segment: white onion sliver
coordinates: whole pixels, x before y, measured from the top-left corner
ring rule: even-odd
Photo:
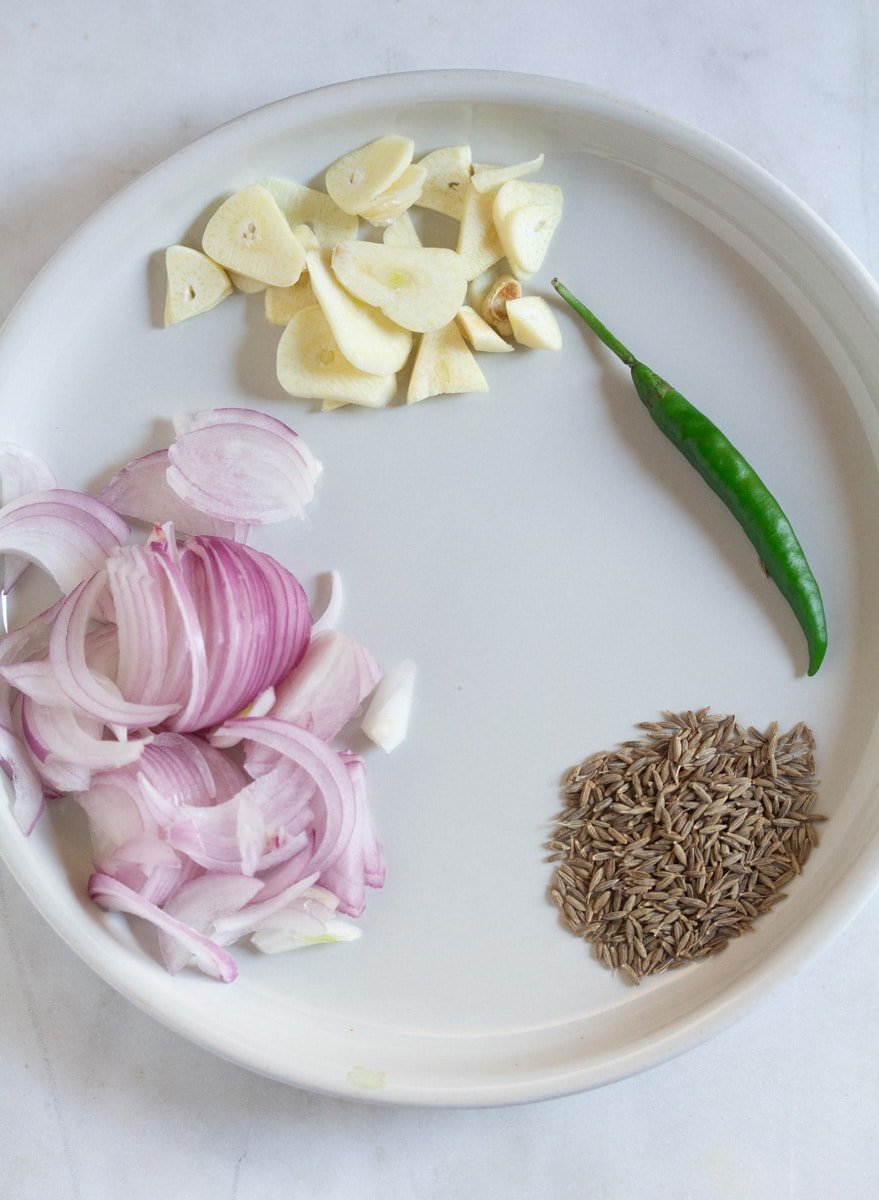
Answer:
[[[226,944],[236,940],[249,932],[259,929],[266,920],[276,915],[297,899],[317,881],[319,874],[313,873],[300,880],[269,900],[253,902],[239,909],[237,913],[216,920],[213,925],[214,933],[219,942]]]
[[[327,601],[321,615],[312,622],[312,636],[334,629],[341,614],[343,603],[343,595],[341,577],[338,571],[332,570],[323,577],[327,580],[328,594]]]
[[[362,731],[375,743],[387,752],[394,750],[406,737],[412,704],[416,669],[414,662],[406,658],[386,674],[378,686],[361,724]]]
[[[251,944],[262,953],[269,954],[285,953],[319,944],[358,940],[362,935],[362,931],[337,917],[332,923],[328,923],[323,934],[315,936],[299,935],[287,930],[261,930],[252,935]]]

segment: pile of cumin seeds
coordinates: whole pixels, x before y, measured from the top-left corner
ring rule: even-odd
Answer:
[[[647,736],[591,756],[568,772],[563,783],[564,810],[557,816],[548,860],[558,862],[549,893],[561,909],[564,926],[593,945],[597,958],[636,985],[643,978],[721,951],[731,939],[751,929],[755,919],[784,897],[783,887],[800,872],[817,840],[815,823],[824,819],[811,813],[816,796],[814,737],[802,722],[782,735],[774,722],[765,732],[742,727],[734,716],[718,716],[706,709],[663,714],[663,721],[638,725]]]

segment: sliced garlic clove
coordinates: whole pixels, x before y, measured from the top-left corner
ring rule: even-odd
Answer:
[[[413,222],[408,212],[404,212],[392,221],[384,230],[382,240],[385,245],[390,245],[414,247],[419,247],[423,244],[416,230]]]
[[[521,284],[512,274],[504,273],[493,279],[481,295],[477,309],[482,318],[500,334],[507,338],[513,333],[506,311],[506,304],[511,300],[520,298],[522,294]]]
[[[338,244],[333,253],[332,266],[337,279],[352,294],[370,305],[380,308],[387,318],[406,329],[418,332],[436,330],[451,322],[466,297],[467,281],[463,262],[457,253],[449,249],[430,247],[406,247],[359,241],[346,241]]]
[[[396,379],[395,375],[377,376],[360,371],[345,358],[320,307],[314,305],[303,309],[289,322],[281,336],[277,353],[277,374],[280,385],[290,394],[305,399],[350,403],[373,407],[384,407],[396,394]]]
[[[168,327],[212,309],[232,292],[232,286],[228,276],[221,266],[199,251],[180,245],[168,247],[165,253],[167,286],[164,315],[165,326]]]
[[[381,194],[368,206],[361,211],[361,216],[375,226],[381,227],[388,225],[411,207],[419,199],[426,174],[425,169],[419,165],[410,165],[393,185]]]
[[[389,753],[398,747],[406,737],[412,708],[416,670],[414,661],[407,659],[395,665],[381,678],[361,723],[361,730],[377,745]]]
[[[465,342],[456,322],[452,321],[444,327],[423,334],[414,361],[407,393],[407,403],[412,404],[434,395],[488,391],[488,384],[471,351]]]
[[[337,206],[347,213],[355,215],[359,214],[395,183],[411,163],[414,151],[414,143],[412,139],[390,134],[340,157],[328,170],[325,179],[327,191]]]
[[[297,239],[303,247],[306,252],[320,249],[321,245],[311,225],[304,223],[293,226],[293,232]]]
[[[266,287],[264,296],[265,316],[268,323],[285,327],[295,315],[304,308],[317,303],[308,275],[303,274],[295,285],[287,288],[281,288],[270,285]]]
[[[310,252],[307,256],[308,272],[314,294],[345,357],[360,370],[377,375],[388,375],[400,370],[408,358],[412,347],[412,335],[380,312],[348,292],[338,280],[328,265],[329,254],[325,252]]]
[[[423,157],[419,164],[426,169],[426,176],[417,205],[458,220],[462,217],[465,192],[469,182],[472,168],[471,148],[468,144],[437,149]]]
[[[254,185],[236,193],[222,204],[208,222],[203,239],[203,251],[222,266],[259,281],[278,286],[289,286],[296,282],[304,266],[305,253],[273,197],[262,187]]]
[[[246,294],[256,294],[266,289],[267,285],[263,282],[231,270],[226,273],[228,273],[229,278],[236,290]]]
[[[339,239],[356,237],[359,223],[356,216],[343,211],[327,194],[290,180],[275,178],[266,178],[259,182],[275,199],[296,234],[296,226],[308,225],[321,247],[331,249]],[[304,249],[316,248],[309,245]]]
[[[544,155],[540,154],[537,158],[517,164],[505,167],[483,166],[475,168],[472,177],[472,185],[480,193],[492,191],[508,181],[520,178],[539,171],[544,163]]]
[[[529,296],[507,302],[507,313],[512,326],[513,335],[519,344],[532,348],[556,351],[562,349],[562,336],[560,328],[550,307],[542,297]]]
[[[496,353],[513,351],[513,347],[500,336],[472,307],[465,305],[457,312],[456,319],[462,333],[473,349],[480,352]]]
[[[541,268],[550,243],[562,216],[563,200],[561,187],[513,180],[503,185],[494,196],[493,217],[503,250],[515,275],[519,278],[527,278]]]
[[[472,280],[490,268],[503,257],[504,252],[494,223],[493,212],[494,197],[492,193],[479,193],[469,183],[465,190],[457,250],[464,262],[467,279]]]

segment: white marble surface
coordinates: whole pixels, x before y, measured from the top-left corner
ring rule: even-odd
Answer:
[[[879,1098],[879,898],[874,900],[826,953],[735,1027],[688,1055],[646,1074],[581,1097],[507,1110],[450,1112],[386,1109],[310,1095],[257,1078],[189,1046],[120,999],[73,957],[0,869],[0,1194],[3,1200],[137,1200],[171,1194],[194,1200],[321,1200],[552,1197],[719,1199],[865,1200],[877,1194]],[[0,177],[0,317],[5,316],[39,267],[92,210],[130,179],[211,127],[239,113],[294,92],[360,75],[442,66],[502,68],[563,76],[602,87],[717,134],[767,168],[813,206],[875,274],[878,270],[879,10],[868,0],[729,0],[725,3],[567,0],[541,5],[515,0],[380,0],[309,5],[293,0],[265,0],[258,6],[221,0],[131,5],[42,1],[0,7],[2,170]]]

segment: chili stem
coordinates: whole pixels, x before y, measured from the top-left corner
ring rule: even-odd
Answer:
[[[558,278],[553,278],[551,282],[557,292],[586,322],[603,343],[626,365],[631,368],[635,365],[637,361],[634,356],[600,321]]]

